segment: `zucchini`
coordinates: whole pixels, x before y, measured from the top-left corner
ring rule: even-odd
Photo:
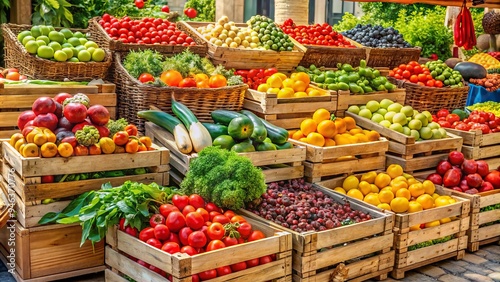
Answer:
[[[289,149],[293,148],[293,144],[289,142],[285,142],[284,144],[279,145],[275,145],[278,150]]]
[[[169,114],[159,110],[145,110],[137,113],[138,117],[143,118],[165,129],[174,135],[175,142],[177,147],[182,153],[186,154],[190,154],[193,149],[191,138],[188,132],[185,127],[180,120],[173,116]]]
[[[226,110],[215,110],[211,112],[211,116],[215,123],[221,124],[227,126],[228,126],[232,119],[236,118],[237,117],[244,116],[244,115],[234,111]]]
[[[205,148],[212,145],[212,140],[211,136],[209,132],[198,120],[191,110],[183,104],[172,99],[172,105],[171,107],[173,112],[184,124],[188,129],[189,135],[193,144],[193,148],[195,152],[199,152]]]
[[[281,145],[288,141],[288,131],[285,129],[274,125],[261,118],[261,120],[263,123],[267,130],[267,137],[269,137],[273,143],[277,145]]]
[[[253,113],[247,110],[243,110],[239,112],[241,113],[248,117],[252,122],[254,126],[254,128],[252,134],[250,138],[255,141],[262,142],[267,138],[267,130],[260,118]]]
[[[222,135],[228,135],[228,130],[227,126],[219,124],[209,123],[202,123],[202,124],[209,132],[213,142],[216,138]]]

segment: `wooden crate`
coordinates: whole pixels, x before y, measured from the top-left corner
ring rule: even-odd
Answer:
[[[80,245],[82,229],[79,224],[65,225],[60,224],[24,229],[19,222],[10,221],[6,228],[0,229],[0,245],[1,259],[5,263],[7,268],[13,272],[13,276],[17,281],[34,282],[51,281],[68,278],[101,271],[105,270],[104,261],[104,241],[97,243],[93,246],[89,240],[81,248]],[[10,236],[15,236],[15,240],[9,240]]]
[[[406,94],[405,89],[399,88],[392,92],[384,91],[379,91],[372,93],[360,94],[362,95],[355,94],[348,91],[338,91],[337,100],[337,109],[336,116],[343,116],[346,114],[344,112],[352,105],[363,105],[372,100],[380,102],[384,99],[389,99],[395,102],[397,102],[403,105],[405,100]]]
[[[158,150],[142,152],[135,154],[118,154],[87,156],[79,156],[67,158],[23,158],[8,142],[3,141],[3,148],[4,164],[1,172],[4,184],[16,193],[16,204],[17,220],[25,227],[38,226],[38,222],[42,216],[49,212],[60,212],[69,204],[70,200],[63,200],[69,197],[76,196],[88,191],[100,189],[102,184],[108,182],[117,186],[128,180],[146,183],[156,182],[161,185],[169,185],[169,151],[165,148],[158,148]],[[58,183],[41,183],[41,175],[54,175],[126,169],[148,167],[151,173],[139,175],[134,175]],[[48,204],[42,204],[42,199],[60,199],[64,199]]]
[[[436,192],[440,195],[449,195],[458,201],[453,204],[413,213],[407,213],[395,214],[394,235],[395,263],[391,276],[396,279],[404,278],[404,272],[452,257],[459,259],[463,258],[467,244],[467,233],[470,223],[470,200],[455,196],[451,191],[441,186],[436,186]],[[409,227],[441,219],[447,217],[456,218],[450,222],[434,227],[412,231]],[[422,242],[442,238],[451,234],[454,238],[449,241],[410,251],[409,247]],[[331,189],[342,185],[344,178],[338,178],[318,183],[318,185]],[[362,174],[355,174],[359,179]]]
[[[295,46],[293,51],[280,51],[252,49],[221,47],[214,44],[205,39],[196,29],[200,27],[208,26],[209,22],[184,22],[182,21],[177,24],[179,28],[186,32],[197,41],[200,39],[206,43],[208,47],[208,54],[214,64],[221,64],[228,68],[242,69],[263,68],[269,68],[274,67],[281,71],[289,71],[298,66],[304,55],[307,49],[302,45],[290,37]],[[247,27],[247,23],[237,23],[236,27]]]
[[[392,231],[394,222],[394,214],[385,212],[356,199],[349,199],[351,208],[368,213],[372,216],[372,220],[323,231],[312,231],[300,233],[296,232],[264,219],[249,211],[243,211],[244,215],[260,220],[273,227],[292,232],[293,252],[292,257],[293,281],[302,282],[315,282],[328,281],[334,267],[340,263],[344,263],[348,270],[348,281],[364,281],[371,278],[385,279],[394,266],[394,250],[392,250],[394,235]],[[335,201],[343,204],[346,200],[345,196],[314,184],[315,188],[332,197]]]
[[[238,154],[249,158],[255,166],[261,167],[265,177],[266,183],[271,182],[289,179],[300,178],[304,176],[304,167],[302,163],[306,157],[306,151],[305,147],[299,146],[294,146],[294,148],[281,150],[253,152],[245,153],[238,153]],[[198,156],[195,152],[189,155],[180,152],[177,147],[173,135],[164,129],[150,122],[146,122],[145,127],[145,134],[151,138],[156,143],[164,146],[169,149],[171,153],[170,158],[170,165],[177,170],[180,174],[185,175],[189,169],[189,165],[192,160]]]
[[[446,130],[454,134],[463,138],[463,143],[462,152],[466,159],[484,159],[498,157],[500,150],[500,133],[496,133],[482,134],[482,130],[460,131],[462,130],[451,129],[447,128]]]
[[[312,145],[295,140],[290,139],[291,143],[306,147],[306,162],[304,162],[305,169],[304,173],[307,181],[313,183],[319,182],[328,178],[337,177],[345,175],[370,170],[385,169],[386,158],[385,154],[389,147],[389,143],[387,139],[383,137],[379,141],[364,143],[325,147],[321,147]],[[354,156],[354,158],[336,160],[347,156]]]
[[[116,113],[117,97],[115,91],[115,85],[110,83],[99,85],[86,86],[80,85],[32,85],[28,84],[6,85],[0,82],[0,138],[10,138],[11,135],[20,131],[17,129],[17,120],[20,113],[26,110],[31,110],[32,105],[35,100],[40,97],[53,97],[60,93],[68,93],[72,94],[81,93],[85,94],[89,97],[91,104],[100,104],[106,107],[110,113],[112,119],[116,119]]]
[[[255,113],[260,117],[268,121],[277,126],[287,129],[299,128],[301,122],[306,118],[310,118],[317,109],[324,108],[332,112],[336,110],[337,106],[337,91],[326,91],[315,86],[311,86],[325,94],[330,93],[330,95],[310,97],[294,98],[277,98],[277,94],[271,94],[257,91],[252,89],[248,89],[245,94],[243,108],[250,110]]]
[[[269,226],[251,218],[247,218],[248,222],[252,224],[253,228],[264,232],[267,238],[260,240],[237,245],[191,256],[180,253],[172,255],[151,246],[119,230],[115,227],[109,229],[106,238],[107,244],[105,258],[106,265],[112,268],[115,273],[126,275],[137,281],[168,281],[167,278],[161,276],[131,260],[128,256],[133,256],[161,269],[171,275],[174,282],[192,282],[191,275],[215,268],[272,254],[276,254],[276,260],[270,263],[250,268],[221,277],[209,280],[214,282],[225,281],[269,281],[278,282],[291,281],[292,247],[292,237],[290,233]]]
[[[418,171],[435,168],[439,161],[446,158],[450,151],[461,150],[463,141],[462,137],[453,134],[448,132],[446,138],[435,140],[430,140],[416,141],[414,137],[405,135],[380,125],[370,120],[347,111],[345,115],[354,118],[357,124],[362,127],[372,130],[376,130],[381,135],[389,139],[389,145],[388,154],[386,154],[386,165],[395,164],[401,165],[406,172],[411,173]]]

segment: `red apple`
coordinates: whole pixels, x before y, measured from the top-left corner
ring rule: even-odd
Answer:
[[[494,188],[492,184],[490,182],[484,181],[478,191],[480,192],[484,192],[494,190]]]
[[[467,182],[467,179],[464,177],[460,182],[459,187],[464,191],[465,191],[471,188],[471,186],[470,188]]]
[[[62,105],[65,99],[70,98],[72,98],[72,95],[68,93],[60,93],[58,94],[53,98],[54,100]]]
[[[21,113],[18,117],[17,121],[17,125],[21,131],[25,127],[28,122],[33,120],[36,118],[36,114],[33,111],[29,110]]]
[[[471,188],[473,189],[470,189],[466,191],[464,191],[465,193],[470,194],[476,194],[480,192],[475,188]]]
[[[442,185],[443,181],[443,179],[441,175],[437,173],[433,173],[429,175],[426,179],[431,181],[432,182],[437,185]]]
[[[464,161],[461,166],[462,169],[465,174],[473,174],[477,172],[477,164],[475,160],[464,160]]]
[[[495,189],[500,189],[500,172],[497,170],[492,170],[484,179],[484,181],[487,181],[491,183]]]
[[[477,173],[483,177],[483,178],[487,176],[485,175],[488,175],[489,171],[489,166],[487,162],[483,160],[478,160],[477,162],[476,160],[477,166]]]
[[[452,168],[452,164],[450,162],[446,160],[443,160],[439,162],[436,168],[436,171],[439,175],[444,176],[445,172]]]
[[[33,104],[32,106],[32,110],[36,115],[50,113],[54,113],[56,109],[56,105],[54,100],[52,98],[48,97],[41,97],[37,99],[36,99]]]
[[[39,114],[34,120],[34,125],[40,127],[45,127],[51,130],[51,131],[55,131],[58,125],[58,119],[56,115],[52,113],[45,113],[43,114]]]
[[[108,123],[108,122],[110,118],[110,114],[109,112],[104,106],[100,105],[94,105],[89,108],[88,107],[87,113],[92,123],[96,125],[100,125],[103,126]]]
[[[462,164],[464,160],[464,154],[458,151],[453,151],[449,153],[448,157],[448,161],[453,165],[460,165]]]
[[[476,188],[480,187],[483,182],[483,181],[482,177],[478,174],[476,173],[472,173],[474,174],[469,174],[466,176],[466,180],[469,187]]]
[[[449,188],[452,187],[459,185],[461,177],[461,175],[458,169],[449,169],[445,174],[443,178],[443,184],[444,186]]]
[[[36,127],[33,125],[29,125],[25,126],[22,130],[22,132],[21,132],[24,137],[26,138],[26,136]]]
[[[465,192],[459,187],[456,186],[451,189],[459,192]]]

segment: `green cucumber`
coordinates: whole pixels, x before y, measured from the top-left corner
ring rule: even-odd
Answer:
[[[270,123],[263,119],[260,119],[263,123],[267,130],[267,135],[275,145],[281,145],[288,141],[288,131],[285,129],[274,125]]]
[[[227,126],[219,124],[209,123],[202,123],[202,124],[209,132],[213,142],[216,138],[222,135],[228,135],[228,130]]]
[[[284,144],[278,145],[275,144],[275,145],[278,150],[289,149],[293,148],[293,144],[289,142],[285,142]]]
[[[257,151],[264,151],[277,150],[277,146],[272,143],[271,143],[264,142],[259,144],[255,147]]]
[[[261,119],[253,113],[249,111],[245,110],[243,110],[239,112],[241,113],[248,117],[252,122],[254,126],[254,128],[252,134],[250,138],[255,141],[262,142],[267,138],[267,130],[263,123]]]
[[[244,115],[234,111],[226,110],[215,110],[211,112],[211,116],[215,123],[218,123],[223,125],[228,126],[232,119],[233,119],[237,117],[244,116]]]
[[[195,123],[199,122],[198,120],[191,110],[183,104],[172,99],[172,103],[171,107],[173,112],[182,122],[185,126],[189,129],[192,124]]]

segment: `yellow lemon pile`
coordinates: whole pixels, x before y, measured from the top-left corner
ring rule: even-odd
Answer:
[[[277,98],[292,98],[297,97],[320,96],[325,96],[330,95],[328,91],[321,90],[321,89],[310,86],[310,79],[308,74],[304,72],[296,72],[298,73],[293,73],[288,77],[282,73],[276,73],[272,75],[267,79],[265,83],[258,86],[257,91],[264,92],[272,94],[277,94]]]

